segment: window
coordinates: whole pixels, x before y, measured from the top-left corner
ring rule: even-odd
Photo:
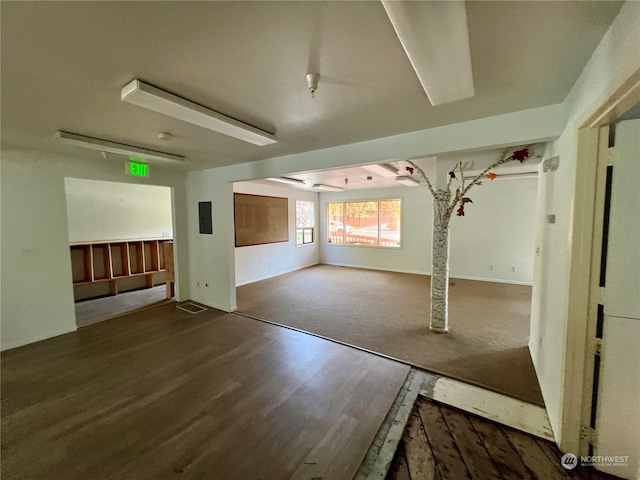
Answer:
[[[401,246],[400,228],[401,216],[401,199],[387,199],[383,200],[374,200],[339,202],[327,202],[327,242],[331,244],[368,246],[398,248]]]
[[[312,244],[314,240],[314,202],[306,201],[296,200],[296,245]]]

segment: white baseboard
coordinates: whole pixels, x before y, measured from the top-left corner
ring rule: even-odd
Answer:
[[[241,283],[236,283],[236,287],[238,287],[249,284],[275,277],[296,271],[313,266],[318,265],[319,261],[314,263],[312,263],[287,270],[277,272],[277,273],[255,278]]]
[[[73,328],[67,328],[53,331],[18,341],[7,344],[1,345],[0,350],[3,351],[20,347],[29,344],[38,342],[44,340],[62,335],[73,332],[74,332],[78,329],[75,325]]]
[[[384,268],[344,263],[324,262],[320,262],[320,264],[335,266],[373,270],[386,271],[401,273],[416,274],[421,275],[430,276],[430,272],[421,271],[404,269]],[[511,280],[469,276],[455,275],[450,275],[450,279],[460,279],[478,281],[498,283],[532,286],[532,282],[527,282]]]
[[[225,312],[231,313],[237,311],[237,306],[232,306],[230,307],[213,302],[199,297],[191,296],[192,297],[182,300],[180,300],[179,303],[187,302],[191,301],[207,307]]]
[[[321,262],[318,264],[343,267],[356,268],[371,270],[386,271],[399,273],[403,273],[423,275],[427,276],[431,274],[423,271],[401,269],[386,268],[366,266],[353,264],[340,263],[326,262]]]
[[[517,281],[515,280],[499,279],[483,277],[476,277],[456,275],[450,275],[450,279],[458,279],[478,281],[498,283],[519,285],[532,286],[532,282]]]

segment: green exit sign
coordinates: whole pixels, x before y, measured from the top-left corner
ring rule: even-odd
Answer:
[[[132,161],[128,161],[126,167],[126,172],[128,175],[140,177],[149,177],[149,165]]]

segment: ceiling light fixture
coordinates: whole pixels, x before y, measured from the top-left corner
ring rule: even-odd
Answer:
[[[390,0],[381,0],[386,12],[418,78],[432,105],[440,105],[475,96],[465,1],[460,0],[441,2],[414,2]]]
[[[306,77],[308,88],[311,93],[311,97],[315,99],[315,91],[317,90],[320,77],[320,75],[316,73],[307,73]]]
[[[419,182],[408,176],[398,176],[395,178],[396,182],[397,182],[406,186],[412,187],[419,186]]]
[[[277,139],[274,135],[207,108],[138,80],[134,79],[121,89],[121,100],[165,115],[189,123],[259,146],[277,143]]]
[[[330,186],[332,185],[318,184],[313,184],[313,188],[330,191],[343,191],[344,189],[340,187]]]
[[[384,177],[393,177],[398,175],[398,169],[390,165],[386,164],[372,164],[370,165],[364,165],[363,168]]]
[[[106,158],[106,152],[128,156],[132,156],[155,161],[184,163],[186,160],[184,156],[167,153],[148,149],[140,147],[82,135],[63,131],[59,131],[54,134],[54,138],[62,143],[94,150],[101,151],[103,158]]]
[[[270,178],[266,178],[266,180],[282,183],[296,185],[305,185],[305,181],[293,178],[285,177],[268,177]]]

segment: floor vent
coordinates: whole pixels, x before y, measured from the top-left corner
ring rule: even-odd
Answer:
[[[204,307],[196,304],[195,303],[187,302],[188,303],[184,303],[177,305],[177,308],[192,314],[197,314],[203,312],[207,310],[208,309]]]

